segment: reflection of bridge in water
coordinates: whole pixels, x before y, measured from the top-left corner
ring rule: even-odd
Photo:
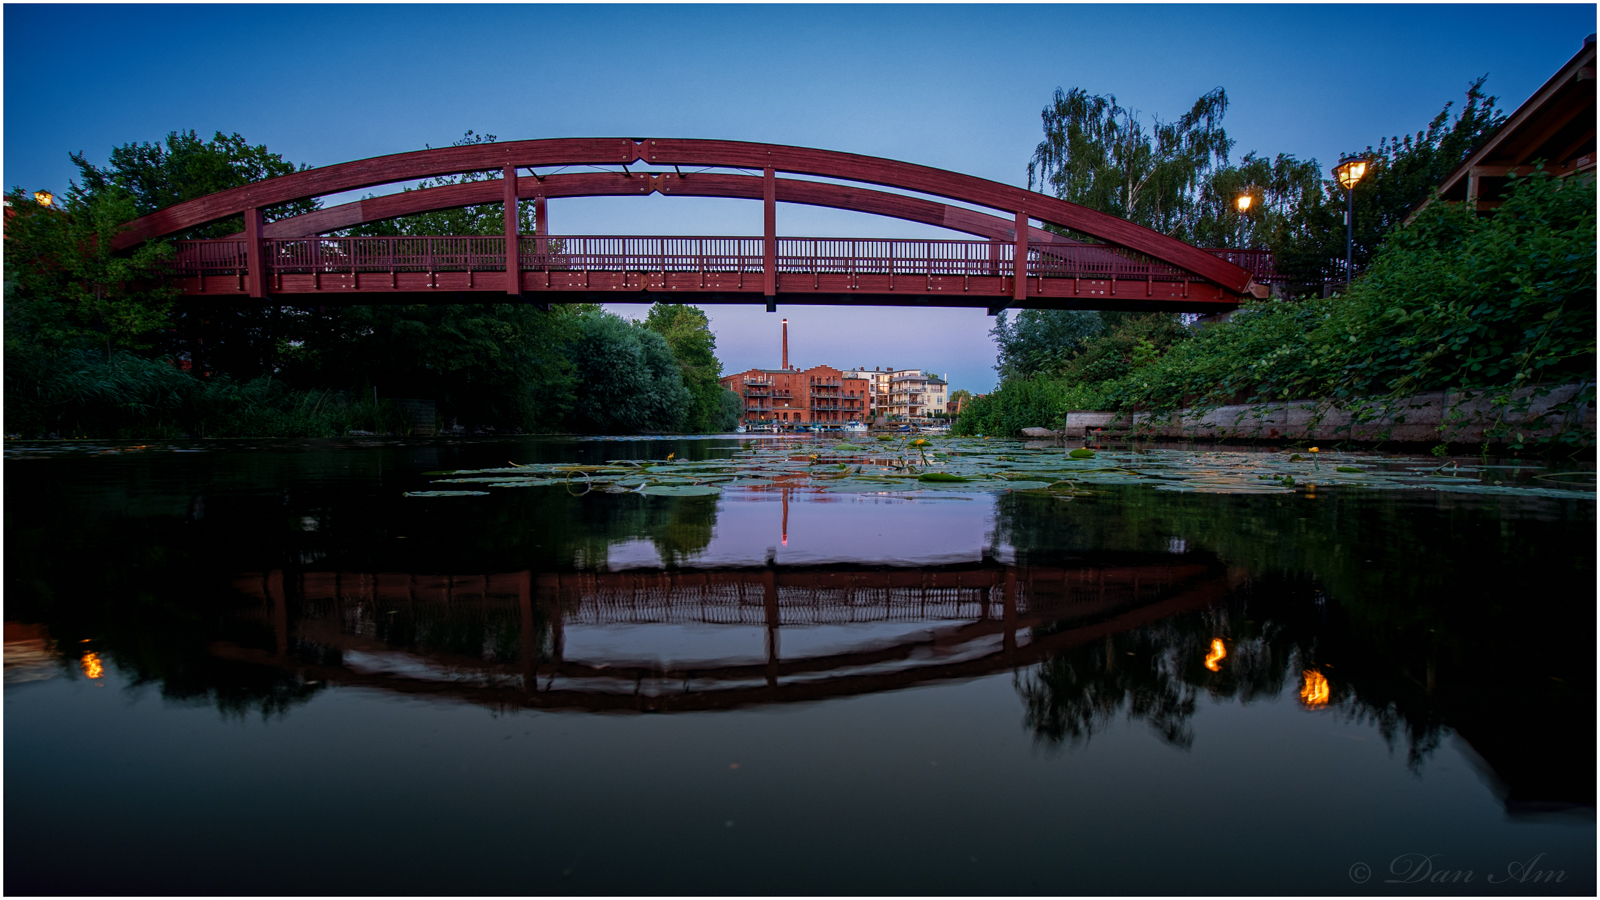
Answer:
[[[289,668],[312,680],[507,707],[652,712],[724,709],[859,695],[948,680],[968,679],[1030,665],[1051,654],[1215,603],[1230,592],[1229,575],[1210,560],[1178,555],[1157,564],[1016,567],[990,563],[893,570],[829,567],[542,574],[526,572],[469,576],[317,572],[289,575],[280,571],[242,576],[234,584],[260,605],[246,615],[270,622],[277,640],[273,652],[217,643],[211,650],[224,658]],[[654,624],[744,625],[766,628],[766,660],[667,664],[651,661],[581,662],[565,658],[564,633],[567,627]],[[785,658],[778,651],[782,627],[859,625],[887,622],[928,624],[917,633],[863,643],[844,652]],[[501,643],[482,638],[472,647],[419,646],[396,622],[447,621],[458,633],[464,625],[515,638]],[[1049,625],[1049,633],[1038,637],[1032,629]]]

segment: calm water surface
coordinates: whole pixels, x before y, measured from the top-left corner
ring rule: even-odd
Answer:
[[[560,486],[500,490],[487,497],[405,498],[433,470],[561,460],[728,457],[740,439],[643,441],[505,440],[207,443],[149,446],[8,445],[5,466],[5,892],[13,894],[950,894],[1375,893],[1591,894],[1595,892],[1595,505],[1593,500],[1348,489],[1256,496],[1168,493],[1133,484],[1066,501],[1028,494],[889,497],[759,488],[708,497],[576,496]]]

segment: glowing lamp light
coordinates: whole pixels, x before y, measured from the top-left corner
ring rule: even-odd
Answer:
[[[1215,672],[1220,671],[1220,662],[1227,654],[1222,640],[1219,638],[1212,640],[1210,650],[1204,662],[1205,667],[1209,670]]]
[[[48,208],[52,207],[54,202],[54,195],[50,192],[46,190],[35,191],[33,197],[38,204],[43,207]]]
[[[1344,157],[1335,168],[1334,173],[1341,185],[1347,189],[1351,189],[1363,179],[1369,168],[1371,162],[1370,158],[1361,156]]]
[[[1241,193],[1236,199],[1236,208],[1240,214],[1248,213],[1252,205],[1253,199],[1249,193]]]
[[[103,665],[97,653],[89,652],[83,655],[80,662],[82,670],[85,676],[90,679],[100,679],[103,675]]]
[[[1303,671],[1303,682],[1300,694],[1300,702],[1308,709],[1315,709],[1323,707],[1328,704],[1331,692],[1329,684],[1325,676],[1315,669],[1308,669]]]

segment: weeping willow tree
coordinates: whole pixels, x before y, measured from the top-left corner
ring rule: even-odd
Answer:
[[[1199,97],[1189,111],[1172,123],[1153,116],[1147,122],[1139,111],[1120,106],[1114,95],[1091,95],[1082,89],[1056,90],[1052,101],[1042,112],[1044,135],[1028,166],[1029,188],[1051,189],[1060,198],[1185,239],[1192,238],[1200,211],[1201,192],[1215,170],[1226,166],[1232,144],[1221,123],[1227,107],[1226,91],[1219,87]]]

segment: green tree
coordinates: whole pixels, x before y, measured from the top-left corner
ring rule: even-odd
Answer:
[[[81,152],[69,155],[79,171],[79,190],[93,198],[115,187],[127,191],[135,200],[135,217],[215,192],[309,169],[309,165],[291,163],[262,145],[250,145],[241,135],[216,133],[210,141],[204,141],[193,131],[171,132],[163,143],[129,143],[112,149],[107,167],[96,167]],[[218,238],[243,231],[243,217],[234,217],[205,224],[176,236],[180,239]],[[320,207],[320,201],[306,198],[262,211],[267,222],[307,213]]]
[[[117,186],[94,194],[73,186],[58,207],[44,208],[18,187],[9,192],[4,244],[6,352],[50,352],[72,347],[97,347],[104,355],[116,350],[150,350],[168,320],[174,293],[161,282],[170,248],[150,242],[128,254],[112,254],[109,243],[124,221],[132,217],[136,202],[129,192]]]
[[[690,406],[684,427],[691,432],[720,432],[730,430],[736,426],[741,404],[728,404],[726,395],[733,394],[720,384],[721,364],[715,355],[715,337],[709,326],[709,319],[703,311],[692,306],[657,303],[651,307],[644,322],[645,326],[665,339],[679,367],[683,383],[690,395]],[[732,418],[727,417],[730,410],[734,413]]]
[[[1414,134],[1383,139],[1375,150],[1369,144],[1364,153],[1372,158],[1371,169],[1354,190],[1354,233],[1351,251],[1357,271],[1365,269],[1389,234],[1410,217],[1414,209],[1435,192],[1444,178],[1478,149],[1505,121],[1505,114],[1496,107],[1496,98],[1484,92],[1485,75],[1468,86],[1464,105],[1452,120],[1450,102],[1425,127]],[[1303,224],[1283,235],[1275,246],[1278,270],[1300,283],[1317,285],[1343,276],[1347,233],[1344,219],[1348,205],[1344,189],[1331,177],[1323,179],[1320,197],[1304,199],[1299,214]]]
[[[335,385],[366,390],[376,386],[384,396],[435,399],[441,421],[454,421],[467,429],[483,426],[529,430],[551,430],[559,427],[571,410],[574,373],[565,345],[575,332],[576,313],[560,309],[548,314],[524,304],[426,304],[343,307],[316,317],[302,327],[303,343],[285,350],[282,378],[299,387]]]
[[[1051,103],[1042,112],[1044,135],[1028,166],[1028,187],[1048,187],[1059,197],[1187,240],[1194,233],[1201,192],[1212,172],[1227,163],[1232,144],[1221,124],[1228,104],[1225,92],[1220,86],[1198,98],[1190,110],[1173,123],[1152,116],[1148,130],[1139,111],[1121,107],[1113,95],[1090,95],[1081,88],[1057,89]]]
[[[1251,151],[1236,165],[1222,166],[1214,171],[1201,190],[1192,235],[1193,242],[1204,247],[1270,250],[1284,246],[1290,241],[1304,238],[1310,224],[1305,211],[1320,209],[1324,195],[1323,179],[1316,159],[1302,161],[1291,155],[1281,154],[1270,160]],[[1240,214],[1236,205],[1238,198],[1246,193],[1252,198],[1249,211]]]
[[[516,302],[459,305],[357,306],[329,309],[306,326],[312,334],[302,348],[286,350],[294,361],[284,374],[302,383],[375,384],[387,395],[435,399],[442,418],[469,428],[490,425],[501,428],[548,429],[559,427],[573,410],[573,365],[564,353],[576,330],[577,311],[559,309],[547,314]],[[355,226],[344,233],[360,236],[499,235],[504,232],[503,203],[497,202],[414,214]],[[502,171],[492,170],[429,178],[410,190],[501,179]],[[533,202],[519,202],[519,231],[534,231]],[[468,132],[452,146],[469,146],[497,141],[496,135]]]
[[[354,226],[346,233],[359,236],[499,235],[504,233],[504,202],[493,202],[450,209],[430,211]],[[426,179],[406,191],[501,179],[504,173],[497,169],[462,173]],[[519,233],[533,233],[535,229],[535,207],[533,201],[518,201]],[[461,139],[453,142],[452,146],[462,147],[495,142],[499,139],[493,134],[478,134],[469,129]]]
[[[1101,313],[1094,311],[1044,310],[1024,310],[1019,312],[1014,320],[1009,319],[1006,311],[1001,311],[989,333],[996,343],[998,351],[997,371],[1002,379],[1057,372],[1082,349],[1085,343],[1104,328]]]
[[[70,190],[94,202],[99,197],[126,194],[133,200],[127,219],[223,190],[308,169],[308,165],[291,163],[262,145],[251,145],[241,135],[216,133],[210,141],[202,140],[193,130],[171,132],[164,143],[131,143],[112,148],[107,167],[96,166],[80,153],[70,155],[80,175]],[[205,298],[179,297],[172,304],[169,323],[153,350],[189,359],[194,371],[204,373],[224,372],[243,379],[272,374],[276,366],[280,347],[298,338],[294,328],[304,317],[292,309]],[[173,240],[218,238],[240,233],[245,227],[241,216],[204,224],[174,236]],[[321,205],[315,198],[283,204],[263,211],[264,220],[271,221],[313,211]]]
[[[573,406],[568,425],[576,431],[600,433],[664,432],[681,430],[687,421],[691,398],[683,382],[680,367],[664,337],[641,323],[630,322],[594,307],[580,311],[565,350],[573,364],[575,379]]]

